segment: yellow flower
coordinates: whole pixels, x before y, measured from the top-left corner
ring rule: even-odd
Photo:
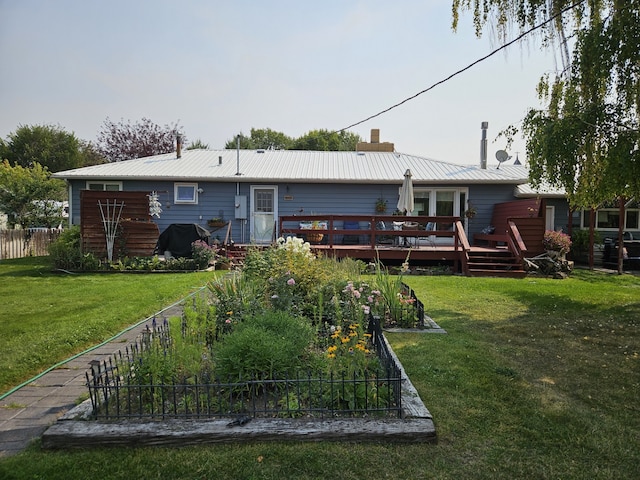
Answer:
[[[228,315],[233,315],[233,311],[229,311],[225,313]]]
[[[337,350],[337,346],[333,345],[329,347],[328,347],[327,351],[328,353],[332,353],[336,351]]]
[[[339,331],[334,332],[331,336],[331,338],[335,339],[339,337],[340,335]]]
[[[342,337],[341,340],[342,344],[347,343],[350,341],[350,337]]]
[[[330,353],[326,356],[331,359],[332,359],[336,357],[337,356],[333,353]]]

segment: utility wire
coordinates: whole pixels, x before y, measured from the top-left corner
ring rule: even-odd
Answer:
[[[585,0],[581,0],[571,5],[566,7],[550,17],[548,19],[524,32],[514,39],[502,45],[485,56],[480,58],[472,63],[425,89],[385,109],[362,120],[336,131],[342,132],[382,115],[408,102],[450,80],[454,77],[464,72],[517,42],[528,35],[550,23],[563,14],[583,3]]]

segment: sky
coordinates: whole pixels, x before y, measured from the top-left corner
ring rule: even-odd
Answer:
[[[303,0],[108,0],[0,0],[0,137],[5,139],[21,125],[57,125],[81,139],[95,142],[106,119],[134,123],[145,117],[162,126],[180,124],[189,142],[200,140],[213,149],[220,149],[240,132],[249,135],[251,128],[270,128],[296,138],[314,129],[338,130],[352,125],[422,91],[501,46],[489,31],[479,40],[475,35],[470,11],[464,14],[457,32],[451,30],[451,0],[325,0],[319,3]],[[512,46],[437,87],[380,116],[349,129],[369,142],[371,129],[380,129],[380,142],[393,142],[398,152],[459,164],[480,164],[481,122],[488,121],[488,163],[497,165],[495,151],[506,148],[506,140],[495,137],[508,126],[520,124],[529,108],[540,108],[535,88],[541,76],[557,69],[553,54],[542,51],[534,40],[526,44]],[[508,153],[526,162],[525,141],[518,135]]]

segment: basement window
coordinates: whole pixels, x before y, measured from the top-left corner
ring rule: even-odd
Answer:
[[[198,200],[198,183],[174,183],[174,204],[197,204]]]

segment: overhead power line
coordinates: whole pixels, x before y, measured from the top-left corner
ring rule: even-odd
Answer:
[[[366,118],[341,129],[336,132],[341,132],[347,130],[384,114],[410,101],[444,83],[450,80],[456,76],[470,69],[476,65],[484,61],[501,51],[516,43],[525,37],[555,20],[559,16],[583,3],[585,0],[581,0],[571,5],[566,7],[550,17],[548,19],[524,32],[517,37],[494,50],[485,56],[478,59],[472,63],[441,80],[433,84],[427,88],[381,111]]]

